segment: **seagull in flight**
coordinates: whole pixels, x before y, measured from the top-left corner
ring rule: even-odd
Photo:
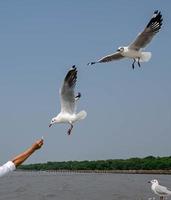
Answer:
[[[140,63],[141,62],[148,62],[150,59],[152,54],[150,53],[152,52],[142,52],[141,49],[145,47],[148,43],[150,43],[152,39],[161,28],[163,19],[162,18],[161,12],[160,12],[157,10],[156,10],[153,15],[151,19],[145,28],[141,33],[139,33],[135,40],[130,44],[128,45],[130,46],[119,47],[115,53],[108,55],[102,58],[95,62],[91,62],[86,65],[92,65],[98,63],[104,63],[112,61],[117,60],[124,58],[128,58],[133,59],[132,68],[134,69],[135,65],[134,67],[135,62],[137,62],[139,67],[141,66]]]
[[[171,191],[170,191],[164,186],[159,185],[159,184],[158,180],[155,179],[148,182],[152,184],[151,188],[153,192],[159,196],[160,196],[160,200],[164,200],[165,197],[171,195]]]
[[[53,124],[58,123],[68,123],[70,124],[70,128],[68,130],[68,135],[70,135],[73,128],[73,123],[80,120],[84,119],[87,115],[86,111],[84,111],[84,110],[78,113],[76,113],[76,102],[80,99],[81,95],[81,93],[78,93],[75,97],[74,91],[76,83],[77,77],[77,70],[75,66],[75,64],[68,72],[65,78],[62,86],[60,90],[61,107],[61,111],[56,117],[52,118],[52,119],[49,126],[50,128]]]

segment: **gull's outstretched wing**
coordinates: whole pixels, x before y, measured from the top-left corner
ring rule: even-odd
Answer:
[[[171,194],[171,190],[170,192],[166,187],[159,185],[158,184],[155,188],[156,192],[160,195],[167,195]]]
[[[141,48],[144,48],[152,39],[154,35],[158,32],[159,32],[160,28],[161,28],[163,19],[162,18],[161,12],[155,11],[151,19],[145,28],[144,31],[139,34],[138,35],[134,42],[129,45],[130,50],[131,49],[138,50]]]
[[[110,62],[116,60],[118,60],[124,58],[124,56],[122,56],[120,52],[116,52],[113,54],[108,55],[104,57],[103,57],[96,62],[92,62],[88,63],[88,65],[92,65],[98,63],[103,63]]]
[[[75,100],[74,89],[76,84],[77,76],[77,70],[75,66],[75,64],[68,72],[65,78],[61,89],[60,88],[61,104],[61,112],[66,113],[73,114],[75,110]]]

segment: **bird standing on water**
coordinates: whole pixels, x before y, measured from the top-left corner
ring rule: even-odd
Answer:
[[[151,187],[152,191],[159,196],[160,196],[160,200],[164,200],[165,198],[166,197],[170,195],[171,195],[171,191],[170,191],[164,186],[159,185],[159,184],[158,180],[155,179],[148,182],[152,184]]]
[[[58,123],[68,123],[70,124],[70,128],[68,130],[68,135],[70,135],[73,128],[73,123],[77,121],[81,120],[85,118],[87,114],[84,110],[78,113],[76,113],[76,103],[81,96],[81,93],[78,93],[75,97],[74,91],[76,83],[77,77],[77,70],[75,66],[75,64],[68,72],[65,78],[62,86],[60,90],[61,107],[61,111],[56,117],[52,118],[52,119],[49,126],[50,128],[53,124]]]

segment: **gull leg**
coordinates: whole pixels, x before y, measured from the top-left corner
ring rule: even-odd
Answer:
[[[70,135],[73,128],[73,124],[71,123],[70,122],[70,127],[67,132],[68,135]]]
[[[138,58],[138,66],[141,67],[140,62],[140,58]]]
[[[162,196],[160,196],[160,200],[164,200],[164,197]]]
[[[137,60],[133,59],[132,68],[134,69],[135,66],[134,65],[136,61]]]
[[[79,91],[76,97],[75,95],[75,101],[79,100],[80,96],[81,98],[81,93]]]

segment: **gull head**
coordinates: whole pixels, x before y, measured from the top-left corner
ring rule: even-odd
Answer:
[[[58,123],[59,123],[58,120],[57,116],[56,118],[55,116],[54,119],[53,117],[50,123],[49,126],[50,128],[53,124]]]
[[[122,52],[120,53],[124,52],[124,47],[118,47],[117,52]]]
[[[148,183],[155,184],[159,185],[157,184],[159,184],[158,180],[154,179],[155,180],[148,181]]]

